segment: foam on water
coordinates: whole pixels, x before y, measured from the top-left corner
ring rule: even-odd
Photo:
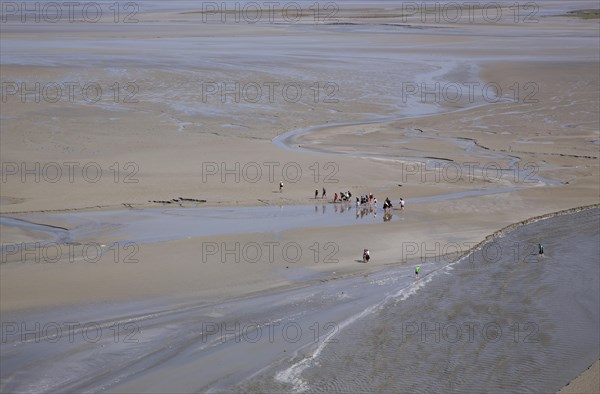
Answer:
[[[330,342],[333,336],[338,334],[347,327],[359,320],[364,318],[383,308],[389,302],[396,299],[403,301],[416,294],[418,290],[422,288],[431,281],[436,271],[422,280],[409,285],[386,297],[379,302],[350,317],[337,325],[338,330],[332,332],[325,336],[311,355],[294,364],[286,369],[279,372],[275,375],[275,379],[280,382],[292,385],[294,392],[300,393],[308,390],[310,385],[301,378],[302,371],[314,365],[318,365],[320,355],[325,348]]]

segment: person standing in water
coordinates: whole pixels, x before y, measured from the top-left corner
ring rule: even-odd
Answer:
[[[417,279],[419,279],[419,275],[420,267],[418,264],[415,268],[415,279],[419,280]]]
[[[544,249],[542,244],[540,244],[542,243],[538,244],[538,251],[539,255],[543,255],[544,253]]]

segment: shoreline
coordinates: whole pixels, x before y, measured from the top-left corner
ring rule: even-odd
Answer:
[[[568,383],[561,389],[556,392],[556,394],[597,394],[600,390],[600,361],[596,361]]]

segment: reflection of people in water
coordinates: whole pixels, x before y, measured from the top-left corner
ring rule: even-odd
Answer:
[[[392,217],[392,214],[391,213],[386,211],[384,214],[383,218],[384,222],[390,221]]]
[[[372,206],[368,205],[364,206],[357,206],[356,211],[356,218],[358,219],[359,217],[362,218],[371,214],[375,217],[377,216],[377,212]],[[349,207],[345,208],[349,210]]]

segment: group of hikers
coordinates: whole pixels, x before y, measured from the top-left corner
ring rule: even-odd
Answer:
[[[372,195],[374,194],[370,193],[363,196],[357,196],[355,200],[357,208],[366,206],[368,204],[369,206],[377,208],[377,198]],[[333,200],[334,203],[351,201],[352,193],[349,191],[343,192],[338,193],[334,193]],[[389,197],[386,197],[385,201],[384,199],[383,209],[386,210],[393,208],[393,205]],[[403,210],[405,206],[405,200],[401,197],[398,204],[401,210]],[[326,190],[323,186],[320,199],[323,199],[327,197]],[[315,200],[319,198],[319,190],[315,189],[314,196]],[[279,190],[282,191],[284,183],[280,182]]]
[[[372,192],[367,195],[361,196],[360,197],[356,197],[356,205],[357,207],[362,206],[369,204],[369,206],[373,205],[377,206],[377,199],[373,196]]]
[[[370,193],[363,196],[357,196],[355,199],[357,209],[358,208],[368,206],[377,208],[377,198],[372,195],[374,194]],[[351,201],[352,195],[350,191],[345,192],[335,193],[333,199],[333,203]],[[384,200],[383,209],[386,210],[391,209],[393,206],[392,202],[388,197]],[[402,211],[405,206],[405,202],[403,198],[400,198],[399,202],[399,206]],[[324,187],[321,198],[325,198],[326,192]],[[318,190],[315,190],[315,199],[318,198]]]
[[[345,192],[340,192],[339,196],[337,192],[336,194],[335,192],[333,202],[335,203],[339,201],[341,202],[350,201],[352,195],[353,194],[349,191]]]

